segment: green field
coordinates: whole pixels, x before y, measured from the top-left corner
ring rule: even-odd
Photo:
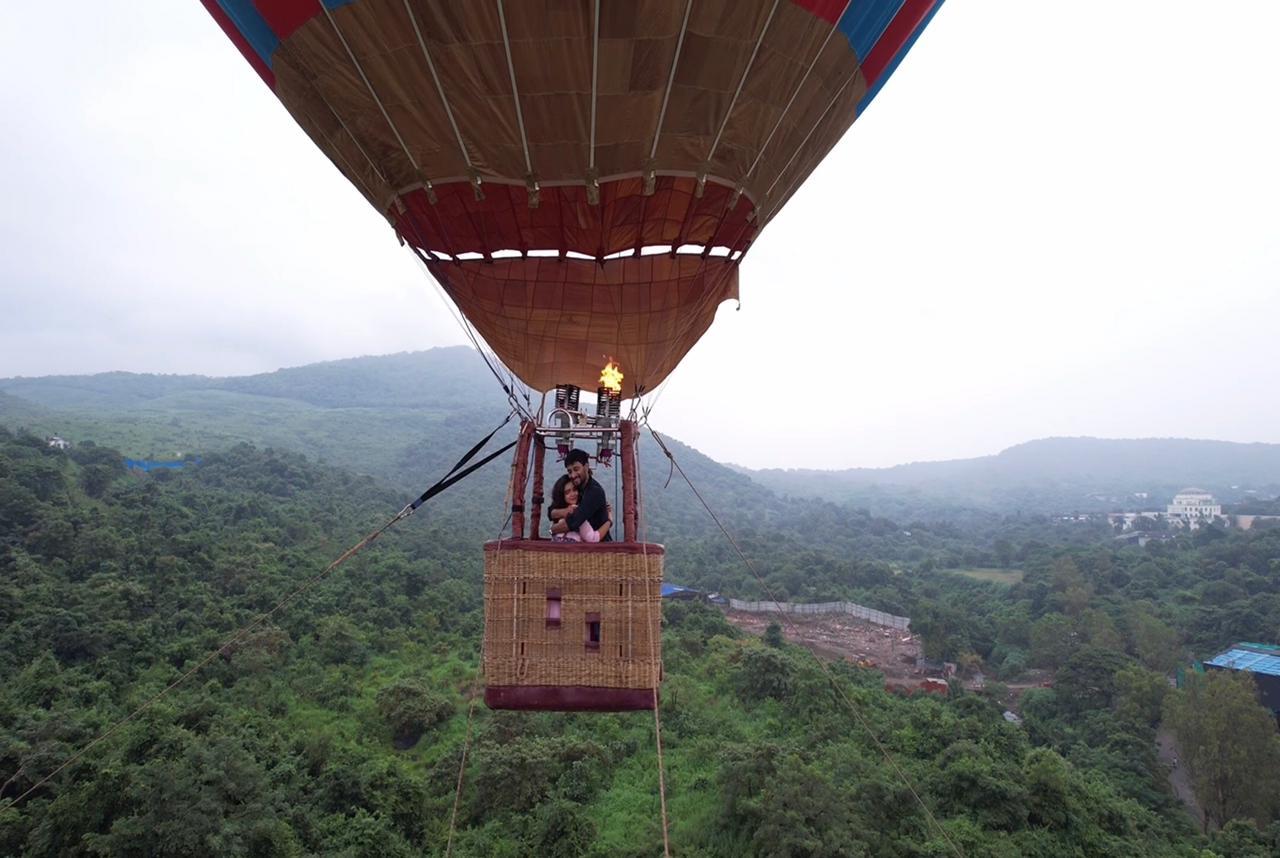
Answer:
[[[946,570],[978,580],[994,582],[1009,585],[1021,583],[1025,571],[1017,569],[985,568],[969,568],[965,569]]]

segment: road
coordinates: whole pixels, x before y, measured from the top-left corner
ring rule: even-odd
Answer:
[[[1204,815],[1191,783],[1190,774],[1183,760],[1174,735],[1168,727],[1161,725],[1157,732],[1156,738],[1159,761],[1169,770],[1169,783],[1176,797],[1182,802],[1196,822],[1203,829]]]

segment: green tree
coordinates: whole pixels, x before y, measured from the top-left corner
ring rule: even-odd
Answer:
[[[339,615],[322,618],[318,625],[317,639],[322,657],[329,663],[363,664],[368,658],[368,648],[364,636],[358,627],[347,617]]]
[[[1174,670],[1181,661],[1181,651],[1176,631],[1156,617],[1146,611],[1138,610],[1133,613],[1130,623],[1134,649],[1138,657],[1146,667],[1160,673],[1167,674]]]
[[[1078,645],[1076,632],[1072,623],[1066,616],[1058,613],[1052,613],[1044,616],[1032,624],[1030,631],[1031,651],[1031,662],[1034,666],[1055,669],[1064,663]]]
[[[1159,721],[1164,699],[1169,690],[1169,685],[1163,676],[1144,669],[1137,665],[1130,665],[1118,671],[1114,677],[1114,709],[1119,717],[1130,724],[1154,727]]]
[[[1055,674],[1055,685],[1061,705],[1066,711],[1078,714],[1093,710],[1107,710],[1112,707],[1117,691],[1117,673],[1132,665],[1132,660],[1122,653],[1088,645],[1074,653]]]
[[[784,700],[791,696],[796,684],[795,665],[787,652],[757,645],[744,648],[736,678],[739,695],[746,701],[759,700],[769,698]]]
[[[1123,640],[1114,622],[1106,612],[1096,609],[1086,609],[1081,616],[1081,627],[1083,636],[1089,645],[1117,651],[1123,650]]]
[[[453,711],[453,704],[442,695],[431,691],[419,680],[401,680],[380,690],[376,696],[376,704],[379,712],[387,722],[396,737],[415,736],[447,719]]]
[[[1165,701],[1165,715],[1176,734],[1205,815],[1205,825],[1221,827],[1233,819],[1250,819],[1260,826],[1268,824],[1280,808],[1280,741],[1273,714],[1258,703],[1255,683],[1247,672],[1214,671],[1190,675],[1184,688],[1170,693]]]
[[[1012,543],[1007,539],[1002,537],[996,539],[993,545],[993,549],[996,555],[999,565],[1003,568],[1009,568],[1012,562],[1015,553]]]
[[[1093,589],[1079,567],[1071,557],[1061,557],[1053,563],[1051,574],[1051,586],[1054,593],[1054,600],[1063,612],[1071,616],[1078,616],[1090,602],[1093,595]]]
[[[529,836],[534,854],[548,858],[574,858],[588,853],[597,833],[594,825],[579,803],[560,798],[556,798],[539,805],[534,812]]]

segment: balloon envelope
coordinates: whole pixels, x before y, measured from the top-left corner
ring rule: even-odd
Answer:
[[[737,262],[757,235],[871,101],[939,6],[939,0],[336,0],[201,0],[303,129],[406,241],[422,252],[437,279],[503,361],[530,386],[544,390],[564,381],[591,388],[609,356],[623,365],[627,395],[654,389],[709,326],[720,302],[737,296]]]

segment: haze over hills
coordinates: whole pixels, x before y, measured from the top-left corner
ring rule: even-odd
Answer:
[[[1275,495],[1280,489],[1280,445],[1185,439],[1104,439],[1083,437],[1034,440],[1011,447],[996,455],[958,460],[910,463],[889,468],[864,468],[835,471],[738,469],[760,482],[783,493],[874,505],[887,494],[928,495],[941,502],[1007,510],[1018,508],[1060,512],[1160,507],[1177,491],[1188,486],[1204,487],[1230,503]]]
[[[501,420],[507,409],[487,368],[472,349],[455,347],[319,363],[250,376],[221,378],[191,375],[151,375],[115,372],[92,375],[0,379],[0,424],[114,446],[129,456],[173,459],[198,450],[223,449],[243,441],[289,449],[406,487],[443,467]],[[837,471],[749,469],[721,466],[682,447],[703,477],[738,495],[747,485],[744,476],[780,494],[815,497],[860,506],[898,520],[945,517],[967,510],[1046,513],[1160,506],[1181,487],[1202,486],[1229,503],[1280,494],[1280,445],[1177,439],[1052,438],[1019,444],[994,456]],[[666,462],[654,448],[644,452],[645,470],[665,482]]]

